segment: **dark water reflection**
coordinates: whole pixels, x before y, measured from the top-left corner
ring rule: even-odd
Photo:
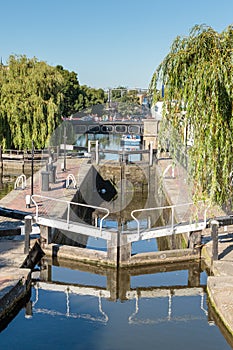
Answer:
[[[206,274],[198,263],[162,266],[161,267],[117,270],[71,263],[54,261],[54,265],[49,265],[51,261],[44,260],[40,272],[37,273],[31,296],[32,316],[26,318],[24,308],[0,335],[0,344],[2,349],[86,349],[104,350],[135,349],[206,349],[217,350],[232,349],[216,325],[209,307],[206,292]]]

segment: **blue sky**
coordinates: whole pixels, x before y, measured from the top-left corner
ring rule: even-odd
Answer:
[[[10,54],[23,55],[30,57],[35,57],[52,65],[60,64],[66,69],[77,72],[80,84],[89,86],[106,88],[119,86],[147,88],[154,71],[169,51],[171,45],[176,36],[186,36],[195,24],[207,24],[220,33],[233,23],[233,0],[137,0],[13,0],[5,1],[1,0],[0,37],[0,56],[5,64]]]

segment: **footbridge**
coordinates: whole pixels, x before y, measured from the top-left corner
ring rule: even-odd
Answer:
[[[74,129],[75,134],[94,134],[98,133],[105,134],[125,134],[125,133],[129,134],[134,133],[134,134],[143,135],[144,125],[143,119],[135,121],[131,119],[121,120],[123,119],[117,120],[105,121],[101,120],[97,121],[93,120],[86,121],[79,118],[73,118],[66,121],[73,126],[73,131]]]
[[[160,123],[162,121],[151,118],[140,118],[134,119],[131,117],[126,119],[114,120],[100,120],[96,121],[93,119],[87,120],[83,120],[79,118],[72,118],[65,121],[72,126],[73,133],[76,135],[93,134],[113,134],[117,135],[128,134],[135,134],[140,135],[142,140],[142,144],[144,143],[146,150],[151,140],[154,144],[154,149],[158,148],[157,147],[157,139],[159,131]]]
[[[91,237],[105,240],[107,245],[106,252],[96,252],[95,250],[85,248],[77,254],[77,258],[90,259],[96,258],[101,260],[100,262],[112,265],[118,265],[124,262],[130,263],[131,260],[136,261],[136,257],[131,255],[131,244],[138,241],[149,240],[155,238],[171,236],[173,237],[179,234],[186,234],[190,252],[186,249],[177,251],[178,256],[188,256],[193,255],[193,251],[196,244],[200,244],[201,232],[207,225],[207,215],[208,205],[202,202],[197,204],[192,203],[187,203],[169,206],[133,210],[131,213],[132,220],[131,225],[132,229],[113,229],[110,225],[108,219],[110,213],[109,209],[95,206],[38,195],[33,195],[32,200],[36,207],[36,213],[34,217],[34,221],[41,226],[41,237],[46,246],[52,242],[52,230],[56,229],[64,232],[75,241],[78,241],[78,235],[84,235],[87,239]],[[87,224],[80,215],[82,208],[85,212],[89,210],[89,214],[93,219],[93,225]],[[163,226],[151,226],[151,223],[162,217],[167,217]],[[188,217],[190,221],[176,222],[177,212],[180,218],[182,212],[184,219]],[[155,252],[154,254],[161,257],[162,252]],[[62,247],[58,251],[64,250],[69,248]],[[170,252],[166,251],[166,257]],[[147,224],[145,228],[145,217]]]

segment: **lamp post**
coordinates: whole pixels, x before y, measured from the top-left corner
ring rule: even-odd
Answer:
[[[66,120],[65,118],[64,129],[64,137],[63,135],[64,139],[64,169],[62,170],[66,171],[66,138],[67,140],[66,131]]]
[[[31,165],[31,196],[33,195],[34,179],[34,144],[32,140],[32,150]]]

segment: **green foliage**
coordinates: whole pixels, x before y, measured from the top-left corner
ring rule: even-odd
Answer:
[[[59,92],[63,85],[63,76],[54,68],[49,66],[44,62],[38,62],[36,58],[29,59],[24,56],[17,57],[15,56],[10,56],[8,66],[0,68],[0,117],[1,123],[0,142],[3,147],[22,149],[31,148],[31,143],[33,139],[36,148],[43,148],[52,132],[60,121],[60,111],[63,95]]]
[[[97,89],[89,87],[85,85],[81,85],[80,93],[77,100],[76,101],[74,106],[76,111],[81,111],[85,110],[90,107],[97,105],[100,105],[106,103],[107,99],[107,97],[103,89]]]
[[[232,134],[233,120],[232,110],[233,102],[233,77],[232,73],[233,67],[232,63],[233,43],[233,27],[229,26],[226,30],[219,34],[209,26],[195,26],[190,32],[190,36],[183,38],[177,37],[173,44],[169,53],[157,69],[152,78],[150,88],[157,94],[157,87],[159,82],[166,86],[165,92],[166,112],[164,117],[168,123],[182,135],[183,131],[187,127],[192,130],[194,143],[189,152],[190,164],[190,172],[195,183],[195,197],[208,197],[213,201],[219,204],[225,203],[233,194],[232,182],[233,166],[233,138]],[[181,113],[181,105],[186,106],[186,113]]]
[[[89,87],[85,85],[80,86],[77,76],[76,72],[70,72],[66,70],[61,66],[56,66],[57,70],[61,73],[64,79],[64,85],[62,89],[63,100],[62,111],[62,116],[66,117],[66,118],[70,116],[79,111],[87,110],[87,108],[104,104],[107,100],[107,97],[103,89],[97,89]]]
[[[36,148],[41,149],[48,145],[48,142],[55,129],[60,125],[63,117],[68,117],[76,112],[93,106],[102,104],[107,101],[107,97],[103,89],[95,89],[85,86],[80,86],[75,72],[70,72],[61,66],[54,67],[50,66],[44,62],[40,62],[35,58],[29,59],[25,56],[10,56],[6,66],[0,65],[0,144],[4,149],[8,148],[23,149],[31,148],[31,144],[33,140]]]
[[[79,95],[81,94],[81,90],[78,79],[77,74],[74,72],[68,72],[70,71],[64,69],[62,66],[59,65],[56,67],[63,77],[64,81],[64,87],[62,88],[63,100],[63,104],[61,110],[62,114],[64,117],[68,117],[76,112],[77,108],[76,107],[77,100],[79,99]]]
[[[135,104],[139,104],[138,90],[129,90],[125,87],[120,86],[116,88],[111,90],[110,93],[110,97],[112,102],[118,102]]]

